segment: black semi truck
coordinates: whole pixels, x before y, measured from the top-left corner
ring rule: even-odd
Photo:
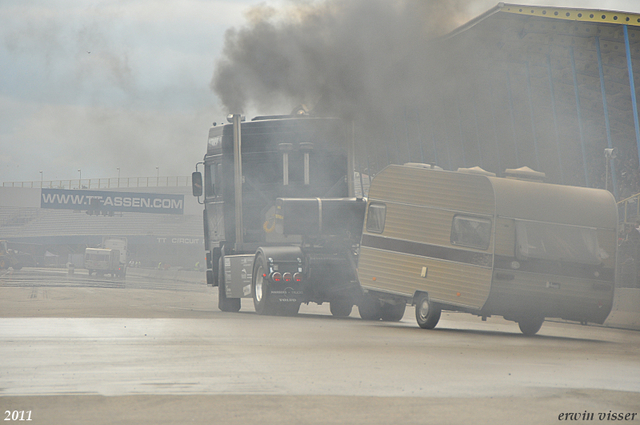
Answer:
[[[357,279],[357,258],[366,206],[366,200],[354,197],[353,176],[353,152],[348,125],[341,119],[304,116],[275,116],[257,117],[246,123],[240,115],[229,115],[229,124],[212,127],[209,132],[207,152],[203,162],[198,164],[192,178],[194,196],[204,196],[204,210],[203,215],[208,284],[219,288],[219,307],[221,311],[236,312],[241,309],[241,298],[252,298],[257,314],[296,315],[301,303],[329,303],[334,316],[349,316],[354,305],[358,305],[362,318],[400,320],[406,305],[371,306],[371,300],[363,294]],[[197,168],[204,164],[204,177]]]

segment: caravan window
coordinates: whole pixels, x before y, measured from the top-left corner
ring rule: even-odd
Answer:
[[[526,221],[516,221],[516,256],[521,259],[536,259],[575,262],[585,264],[600,264],[601,260],[606,254],[602,253],[598,244],[596,228],[590,228],[557,224]]]
[[[451,234],[451,240],[452,244],[457,245],[480,249],[486,249],[490,246],[491,230],[491,219],[466,216],[462,215],[454,215]]]
[[[366,230],[370,232],[377,233],[382,233],[384,229],[386,214],[386,205],[378,203],[371,203],[368,208],[367,217]]]

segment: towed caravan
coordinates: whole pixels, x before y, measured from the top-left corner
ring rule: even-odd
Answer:
[[[617,212],[615,200],[609,191],[498,177],[479,168],[456,172],[437,170],[425,164],[389,165],[373,179],[370,187],[358,265],[358,277],[373,309],[391,305],[402,306],[406,303],[416,305],[416,319],[420,327],[430,330],[437,325],[442,310],[463,311],[485,317],[498,315],[517,323],[525,335],[536,334],[546,317],[603,324],[612,307],[617,239]],[[540,174],[527,169],[530,177]]]

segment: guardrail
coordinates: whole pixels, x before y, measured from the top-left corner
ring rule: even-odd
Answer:
[[[640,217],[640,194],[637,194],[622,200],[617,203],[619,212],[619,220],[623,223],[633,223],[636,219]]]
[[[191,176],[168,176],[166,177],[137,177],[115,178],[81,179],[42,181],[12,182],[3,182],[2,187],[34,188],[48,188],[71,189],[99,189],[122,188],[161,187],[180,187],[191,186]]]

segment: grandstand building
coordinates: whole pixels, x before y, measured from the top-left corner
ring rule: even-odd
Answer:
[[[191,194],[191,177],[159,178],[87,179],[80,180],[4,183],[0,189],[0,239],[7,240],[12,248],[31,253],[38,265],[63,265],[67,263],[70,254],[83,254],[86,247],[99,247],[104,237],[126,237],[128,241],[128,260],[147,267],[155,267],[161,264],[193,268],[198,262],[203,263],[204,257],[202,222],[202,208]]]

